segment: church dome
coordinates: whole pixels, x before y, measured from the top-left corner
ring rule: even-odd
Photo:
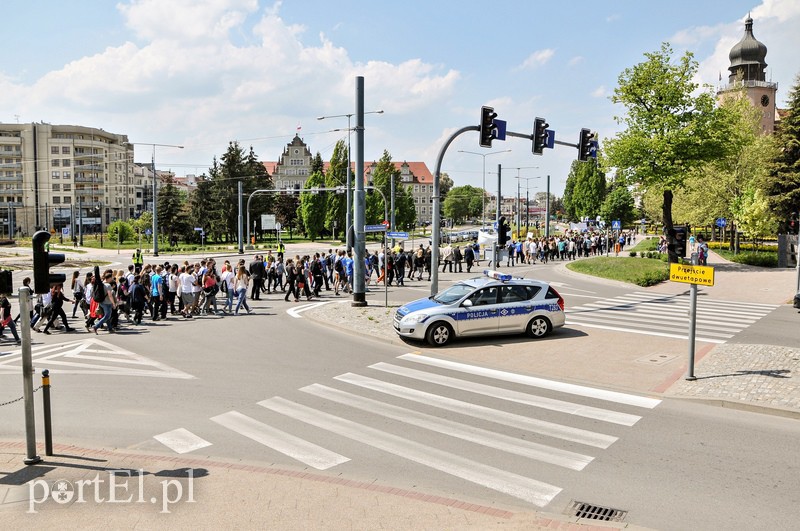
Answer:
[[[765,61],[767,51],[767,47],[753,36],[753,19],[748,17],[745,22],[745,33],[741,40],[732,48],[729,54],[730,64],[729,69],[731,82],[735,81],[738,73],[742,71],[745,81],[752,80],[765,81],[765,76],[764,71],[768,65]]]

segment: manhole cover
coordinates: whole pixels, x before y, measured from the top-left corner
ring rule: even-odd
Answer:
[[[581,518],[586,519],[606,521],[617,522],[622,522],[627,515],[628,511],[595,505],[584,502],[576,501],[572,501],[567,511],[567,514]]]

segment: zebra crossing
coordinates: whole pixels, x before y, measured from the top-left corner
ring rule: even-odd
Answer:
[[[688,339],[690,298],[688,294],[673,295],[642,292],[628,294],[565,309],[567,326],[577,326],[681,339]],[[722,344],[772,312],[778,305],[717,300],[701,296],[697,298],[696,319],[696,341]]]
[[[299,388],[292,395],[273,396],[257,402],[249,416],[234,410],[210,417],[212,424],[225,429],[223,438],[216,429],[200,436],[181,428],[154,437],[179,454],[215,444],[223,444],[232,434],[256,442],[268,459],[276,460],[279,454],[320,471],[344,466],[351,461],[365,462],[366,447],[501,493],[543,508],[563,489],[555,484],[565,471],[579,474],[641,419],[643,414],[657,406],[661,400],[549,380],[415,354],[404,354],[389,362],[377,362],[356,373],[349,372]],[[509,455],[497,461],[486,456]],[[547,473],[539,466],[550,466]]]

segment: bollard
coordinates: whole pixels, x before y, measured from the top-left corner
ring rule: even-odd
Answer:
[[[45,369],[42,372],[42,389],[43,405],[44,423],[45,445],[45,452],[46,456],[53,456],[51,421],[50,392],[50,385],[49,370]]]

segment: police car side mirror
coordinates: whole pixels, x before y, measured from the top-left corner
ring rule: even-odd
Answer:
[[[462,306],[468,308],[473,306],[473,301],[469,299],[466,299],[462,304]]]

